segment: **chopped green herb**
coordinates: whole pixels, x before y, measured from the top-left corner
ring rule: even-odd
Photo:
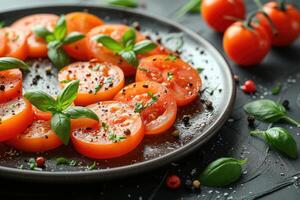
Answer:
[[[65,84],[71,82],[73,80],[63,80],[59,82]]]
[[[113,5],[127,7],[133,8],[138,7],[138,3],[137,0],[106,0],[107,3],[111,5]]]
[[[4,21],[0,21],[0,28],[3,28],[5,26],[5,22]]]
[[[178,58],[174,55],[172,54],[169,54],[167,58],[166,57],[165,61],[174,61]]]
[[[106,131],[110,130],[109,129],[109,125],[105,122],[102,122],[101,124],[103,129]]]
[[[142,113],[141,112],[144,108],[143,104],[141,103],[136,103],[135,106],[134,112],[138,113]]]
[[[150,106],[154,104],[158,99],[158,97],[153,94],[153,93],[149,91],[147,92],[148,96],[152,97],[151,98],[151,101],[149,102],[144,106],[142,102],[136,103],[135,106],[134,112],[139,113],[141,113],[142,110],[145,109]]]
[[[65,165],[74,166],[78,163],[74,160],[70,160],[64,157],[59,157],[57,158],[56,159],[56,165]]]
[[[96,65],[91,69],[94,71],[98,71],[101,67],[102,66],[98,64]]]
[[[150,96],[153,101],[157,101],[158,99],[158,97],[153,94],[153,93],[149,91],[147,92],[148,96]]]
[[[123,140],[127,138],[124,136],[119,136],[114,133],[113,133],[109,135],[108,139],[115,143],[118,142],[122,141]]]
[[[94,94],[98,94],[96,93],[102,88],[103,84],[102,83],[98,84],[95,88],[95,90]]]
[[[139,70],[142,71],[146,72],[150,72],[150,70],[146,68],[142,67],[138,67]]]
[[[97,169],[95,160],[89,167],[88,165],[88,170],[96,170]]]
[[[202,68],[198,67],[197,69],[198,73],[202,73],[204,69],[205,68]]]
[[[273,88],[272,89],[271,91],[273,95],[276,95],[280,93],[282,88],[281,84],[279,84]]]
[[[34,158],[30,158],[28,162],[29,168],[32,170],[40,171],[43,169],[38,167],[37,168],[37,164]]]
[[[108,77],[105,81],[106,84],[112,84],[114,80],[114,78],[112,77]]]
[[[198,12],[199,14],[200,10],[201,0],[190,0],[190,1],[185,4],[186,5],[181,6],[179,10],[176,12],[176,16],[179,17],[183,16],[184,15],[189,12],[190,13],[194,13]]]
[[[167,72],[167,80],[169,81],[173,79],[173,73],[171,72]]]

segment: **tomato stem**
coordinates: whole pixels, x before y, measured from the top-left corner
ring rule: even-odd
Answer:
[[[257,136],[261,138],[264,138],[265,134],[265,131],[257,130],[253,130],[255,131],[251,131],[250,134],[253,136]]]
[[[260,0],[254,0],[254,1],[257,6],[259,10],[263,11],[263,5]]]
[[[286,116],[282,118],[284,119],[282,120],[285,120],[287,122],[300,128],[300,123],[297,121],[287,116]]]
[[[283,11],[286,11],[286,4],[285,0],[280,0],[278,1],[279,5],[279,9]]]

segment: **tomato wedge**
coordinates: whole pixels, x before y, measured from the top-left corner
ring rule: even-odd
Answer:
[[[5,50],[3,56],[18,58],[18,59],[25,60],[27,57],[27,41],[26,43],[27,38],[27,34],[20,29],[7,27],[0,30],[1,33],[5,35],[6,39],[6,41]]]
[[[160,84],[155,82],[146,81],[144,82],[139,82],[128,85],[117,94],[114,99],[115,100],[129,103],[135,108],[135,112],[140,112],[145,126],[145,134],[149,135],[162,133],[169,129],[173,124],[176,118],[177,111],[177,107],[176,102],[173,96],[169,91],[169,90]]]
[[[4,32],[2,30],[0,33],[0,56],[4,56],[6,48],[7,39]]]
[[[72,141],[75,148],[78,152],[88,157],[98,159],[105,159],[117,157],[124,155],[136,148],[139,145],[143,138],[144,134],[143,124],[139,114],[134,112],[133,108],[126,104],[120,102],[108,101],[106,102],[101,102],[88,106],[92,110],[98,115],[101,120],[98,128],[92,128],[85,126],[73,130],[71,136]]]
[[[94,41],[93,37],[100,34],[108,35],[114,39],[118,41],[120,41],[123,35],[130,27],[120,24],[107,24],[105,25],[99,26],[92,29],[87,35],[87,43],[89,50],[89,54],[91,58],[96,58],[103,62],[106,62],[111,63],[120,67],[123,71],[126,76],[129,76],[135,74],[136,70],[136,68],[126,62],[121,56],[117,55],[110,50],[95,41]],[[138,42],[145,39],[143,35],[138,32],[136,32],[137,38],[136,37],[136,42]]]
[[[58,76],[59,80],[62,87],[70,80],[80,80],[80,84],[78,93],[77,97],[74,102],[75,105],[83,105],[83,106],[95,103],[104,100],[111,100],[115,95],[124,85],[124,75],[121,69],[117,66],[93,60],[89,62],[77,62],[65,67],[60,71]]]
[[[73,32],[79,32],[83,34],[87,34],[91,29],[97,26],[104,24],[104,22],[98,17],[92,14],[91,14],[84,12],[73,12],[66,15],[67,29],[68,33]],[[65,51],[72,57],[78,60],[84,61],[89,59],[88,50],[86,42],[86,38],[84,38],[80,40],[71,44],[67,45],[64,46]]]
[[[154,81],[160,83],[168,88],[173,94],[176,100],[178,106],[183,106],[188,104],[192,102],[197,96],[202,84],[201,80],[197,71],[188,64],[176,57],[172,55],[155,55],[142,59],[139,65],[136,76],[136,81],[147,81],[145,80]]]
[[[14,137],[19,134],[24,132],[31,123],[33,122],[34,116],[33,112],[32,107],[28,100],[27,100],[22,97],[18,97],[8,102],[0,104],[0,141],[4,141]]]
[[[45,13],[46,14],[35,14],[24,17],[14,22],[11,26],[11,27],[20,29],[28,34],[27,42],[28,50],[28,55],[29,57],[34,58],[47,57],[47,45],[45,41],[41,38],[37,37],[32,33],[32,29],[33,27],[38,25],[46,28],[51,31],[53,30],[59,17],[57,15],[53,14],[49,14]]]
[[[12,70],[8,70],[0,71],[0,103],[3,103],[11,100],[21,95],[22,95],[22,72],[18,69],[10,69]]]
[[[19,150],[27,152],[42,152],[54,149],[61,145],[62,143],[61,141],[55,133],[51,130],[50,121],[36,120],[38,121],[34,121],[32,125],[26,129],[25,133],[20,134],[13,138],[7,141],[6,144],[7,144]]]

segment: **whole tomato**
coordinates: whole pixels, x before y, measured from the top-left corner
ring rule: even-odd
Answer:
[[[236,20],[233,19],[243,19],[245,16],[245,6],[243,0],[203,0],[201,6],[201,10],[202,16],[206,23],[216,31],[219,32],[224,32],[230,25],[236,21]]]
[[[250,19],[250,22],[236,22],[229,27],[224,34],[223,41],[223,47],[227,55],[236,63],[242,66],[249,66],[257,64],[261,62],[270,50],[271,45],[270,38],[266,30],[261,26],[256,23],[252,23]]]
[[[262,15],[263,14],[258,14],[257,17],[260,23],[267,31],[270,37],[273,46],[286,46],[291,44],[297,39],[300,34],[300,11],[292,5],[282,2],[268,2],[263,7],[263,11],[268,15],[274,26],[276,32],[272,31],[272,25],[268,22],[267,18]]]

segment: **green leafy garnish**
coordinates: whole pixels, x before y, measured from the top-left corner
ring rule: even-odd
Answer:
[[[171,54],[169,54],[165,60],[166,61],[175,61],[177,58],[175,55]]]
[[[198,73],[202,73],[204,70],[204,68],[202,68],[198,67],[197,70]]]
[[[65,84],[71,82],[73,80],[64,80],[60,81],[60,83]]]
[[[24,62],[21,60],[15,58],[9,57],[3,57],[1,58],[0,59],[0,71],[11,69],[19,68],[20,69],[27,71],[29,69],[29,65]]]
[[[94,71],[98,71],[100,69],[101,65],[98,64],[96,65],[91,69]]]
[[[86,118],[95,119],[93,120],[99,121],[98,116],[91,110],[85,107],[78,107],[80,106],[70,107],[70,106],[77,96],[79,85],[79,80],[69,82],[66,86],[58,95],[56,99],[55,99],[48,94],[44,92],[39,90],[35,90],[27,91],[23,96],[30,101],[35,107],[42,111],[47,112],[52,112],[51,123],[51,128],[66,146],[69,141],[70,135],[69,137],[71,123],[71,119]]]
[[[98,35],[94,37],[94,40],[101,44],[110,50],[118,55],[119,55],[130,64],[136,67],[138,66],[138,63],[137,54],[144,54],[154,49],[157,45],[151,41],[149,40],[144,40],[135,44],[136,36],[135,30],[131,28],[127,31],[126,31],[122,37],[120,43],[109,36],[105,35]]]
[[[76,166],[77,162],[75,160],[71,160],[64,157],[59,157],[57,158],[56,159],[56,165],[63,165]]]
[[[184,15],[189,12],[194,13],[199,13],[200,11],[201,0],[191,0],[187,3],[176,12],[176,16],[179,17],[183,16]]]
[[[172,80],[174,75],[173,74],[172,72],[167,72],[167,79],[168,81]]]
[[[137,0],[106,0],[107,3],[111,5],[121,6],[125,7],[129,7],[133,8],[138,7],[138,5]]]
[[[95,160],[91,165],[88,166],[88,170],[96,170],[97,169]]]
[[[103,86],[103,84],[99,83],[101,84],[99,84],[95,87],[95,91],[94,94],[98,94],[97,93]]]
[[[33,29],[33,33],[37,36],[44,39],[49,44],[47,45],[48,51],[48,56],[52,63],[59,68],[61,68],[69,64],[71,60],[62,47],[63,45],[68,44],[75,42],[84,38],[84,35],[78,32],[72,32],[68,34],[67,33],[67,26],[66,21],[64,15],[62,15],[57,22],[53,32],[50,31],[44,27],[40,26],[35,26]]]
[[[4,21],[0,21],[0,28],[3,28],[5,26],[5,22]]]
[[[42,168],[38,167],[37,166],[36,160],[34,158],[30,158],[28,162],[28,163],[30,170],[41,171],[42,171]]]
[[[158,97],[151,92],[150,91],[148,92],[147,93],[149,97],[150,95],[151,99],[148,103],[147,102],[144,106],[142,102],[136,103],[135,106],[134,112],[139,113],[141,113],[141,111],[154,104],[158,99]]]
[[[273,87],[271,91],[273,95],[276,95],[280,93],[282,88],[281,84],[276,85],[274,88]]]
[[[113,143],[119,142],[127,138],[124,136],[119,136],[114,133],[111,133],[108,138],[110,141],[115,142]]]
[[[138,70],[146,72],[150,72],[150,70],[146,68],[142,67],[141,68],[139,65]]]
[[[284,121],[295,126],[300,127],[300,123],[288,116],[287,117],[287,112],[285,108],[282,105],[271,100],[265,99],[260,99],[262,100],[257,100],[244,105],[244,109],[248,114],[253,116],[257,119],[264,122],[271,123],[279,121],[279,120]]]
[[[101,125],[104,130],[107,131],[109,130],[109,125],[107,123],[103,122],[102,121]]]
[[[265,140],[270,146],[284,154],[294,159],[297,158],[297,146],[296,142],[293,137],[289,132],[289,131],[283,128],[278,127],[274,127],[264,131],[259,130],[251,131],[250,133],[251,135],[260,137],[261,138]]]
[[[135,106],[134,112],[138,113],[142,113],[141,112],[144,108],[143,104],[141,103],[136,103]]]
[[[244,160],[238,160],[234,158],[220,158],[214,161],[207,166],[200,176],[200,181],[203,185],[215,187],[223,187],[228,185],[234,182],[239,179],[242,174],[242,170],[241,166],[245,164],[248,161]]]

